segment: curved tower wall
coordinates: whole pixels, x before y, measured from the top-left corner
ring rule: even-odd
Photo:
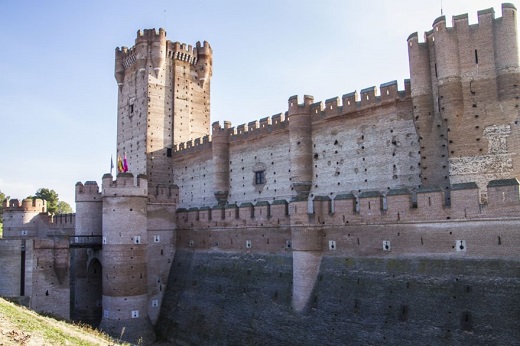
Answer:
[[[516,177],[520,172],[520,163],[517,155],[520,144],[520,138],[514,130],[518,125],[517,99],[519,95],[519,73],[516,10],[512,4],[502,4],[502,17],[496,19],[493,9],[478,11],[478,24],[469,24],[467,15],[454,16],[451,27],[447,26],[445,16],[434,21],[432,30],[426,33],[424,43],[419,43],[416,34],[411,35],[408,40],[414,117],[417,131],[421,140],[421,172],[423,185],[440,185],[446,189],[452,184],[476,181],[480,189],[482,202],[487,198],[486,187],[489,180]]]
[[[84,185],[80,181],[76,185],[75,201],[76,203],[76,222],[75,235],[82,236],[100,236],[102,232],[102,196],[96,181],[87,181]]]
[[[213,124],[212,149],[212,161],[214,168],[214,193],[217,203],[224,205],[227,203],[230,186],[230,163],[229,165],[230,157],[229,130],[231,126],[230,122],[224,121],[224,128],[220,128],[219,123],[217,122]]]
[[[518,96],[518,88],[520,88],[519,65],[519,56],[517,18],[517,9],[511,4],[502,4],[502,16],[495,24],[495,30],[497,39],[494,42],[494,48],[497,73],[497,86],[500,99],[510,99]]]
[[[123,339],[136,343],[141,339],[145,344],[155,340],[155,336],[148,312],[147,283],[147,199],[148,193],[146,177],[138,176],[135,183],[133,174],[127,173],[121,173],[114,182],[110,174],[106,174],[103,178],[102,190],[103,196],[103,249],[102,254],[103,276],[103,292],[102,296],[103,316],[99,327],[113,335],[119,335],[123,333]]]
[[[299,198],[307,198],[311,189],[313,177],[312,162],[312,124],[311,120],[310,107],[313,102],[313,97],[305,95],[303,104],[299,106],[297,96],[294,96],[289,99],[289,135],[290,145],[291,179],[291,186],[297,193]]]
[[[71,308],[70,315],[72,320],[90,324],[94,326],[98,326],[101,319],[102,287],[102,268],[100,264],[100,254],[92,247],[76,247],[70,249],[70,261],[71,265],[70,276],[71,298]],[[102,234],[102,197],[99,187],[95,181],[88,181],[84,183],[78,182],[75,187],[76,217],[75,229],[76,243],[92,244],[99,241]]]
[[[35,237],[38,236],[38,230],[40,225],[41,219],[37,217],[40,213],[46,213],[47,211],[46,200],[37,199],[33,200],[31,198],[20,201],[16,199],[7,200],[3,202],[3,238]]]

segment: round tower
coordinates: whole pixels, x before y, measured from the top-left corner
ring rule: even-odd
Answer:
[[[125,71],[124,67],[123,60],[126,55],[128,50],[125,46],[120,49],[119,47],[115,49],[115,70],[114,75],[120,92],[121,91],[122,91],[124,80]]]
[[[421,184],[441,186],[445,189],[449,184],[448,154],[446,125],[436,107],[436,101],[438,97],[437,88],[433,88],[434,84],[438,83],[435,58],[433,48],[435,44],[432,38],[432,31],[425,35],[425,43],[419,43],[417,32],[408,37],[408,47],[414,123],[419,137],[421,162]]]
[[[166,47],[166,33],[164,29],[160,28],[157,35],[153,35],[152,42],[151,54],[152,66],[155,73],[155,77],[158,77],[160,71],[164,65],[166,53],[165,51]]]
[[[80,236],[101,236],[102,230],[102,197],[96,181],[88,181],[84,184],[80,182],[76,183],[75,190],[76,215],[75,224],[75,235]]]
[[[47,212],[46,201],[39,199],[25,199],[21,202],[17,199],[3,201],[4,210],[3,211],[3,238],[17,238],[34,237],[38,236],[38,215]]]
[[[137,72],[146,72],[146,65],[148,57],[148,45],[147,34],[148,30],[143,31],[139,30],[137,33],[137,37],[135,41],[135,47],[134,47],[136,56]]]
[[[505,3],[502,6],[502,17],[500,21],[496,21],[496,36],[501,38],[495,41],[495,58],[497,73],[497,81],[499,100],[512,99],[519,96],[520,92],[519,51],[518,42],[517,19],[517,9],[513,4]]]
[[[299,199],[307,199],[312,186],[313,169],[312,154],[312,130],[310,106],[313,102],[313,96],[304,95],[304,104],[299,106],[297,96],[294,96],[289,99],[289,112],[288,110],[289,122],[290,156],[292,188],[296,191]]]
[[[464,112],[463,96],[458,53],[458,43],[457,36],[451,31],[446,28],[446,20],[444,16],[434,21],[433,28],[433,32],[428,38],[431,42],[434,52],[434,73],[436,77],[435,83],[438,94],[436,96],[436,105],[434,105],[434,112],[447,126],[442,123],[437,124],[443,129],[449,127],[449,131],[440,131],[437,145],[445,145],[448,149],[447,157],[450,158],[462,155],[457,149],[462,147],[465,144],[459,142],[465,139],[463,118]],[[448,173],[444,178],[444,183],[440,182],[437,184],[446,188],[450,182]],[[427,168],[431,170],[437,165],[431,165]],[[442,165],[447,169],[449,165]]]
[[[99,325],[102,313],[101,309],[102,295],[102,270],[100,254],[98,251],[101,246],[102,224],[102,197],[96,181],[88,181],[84,183],[78,182],[75,187],[76,216],[74,237],[70,247],[71,319],[75,321],[80,321],[95,326]]]
[[[104,174],[102,183],[103,203],[102,237],[103,291],[102,297],[103,315],[100,327],[111,335],[118,336],[122,335],[123,339],[132,343],[142,343],[147,344],[155,341],[155,334],[148,314],[146,252],[147,246],[147,180],[145,176],[139,175],[134,183],[134,175],[130,173],[120,173],[114,182],[111,174]]]
[[[199,40],[196,44],[197,60],[197,71],[199,80],[204,84],[209,81],[212,75],[212,50],[208,42],[205,40],[202,46]]]
[[[218,122],[213,123],[212,128],[213,128],[212,137],[212,156],[214,171],[214,195],[219,205],[225,205],[227,202],[230,184],[229,175],[229,130],[231,127],[231,122],[227,121],[224,121],[224,126],[222,129]]]

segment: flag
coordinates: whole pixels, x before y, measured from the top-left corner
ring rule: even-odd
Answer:
[[[123,162],[120,156],[118,155],[117,165],[118,171],[118,173],[120,173],[124,172]]]
[[[127,160],[126,153],[124,155],[123,166],[124,172],[127,172],[128,170]]]
[[[110,173],[112,176],[112,172],[114,167],[113,159],[113,156],[111,154],[111,160],[110,169]]]

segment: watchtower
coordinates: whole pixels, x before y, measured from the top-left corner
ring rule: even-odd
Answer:
[[[120,156],[127,155],[129,170],[137,174],[145,174],[148,178],[148,183],[152,185],[172,183],[171,168],[171,160],[173,145],[209,135],[210,107],[210,81],[212,73],[212,51],[208,42],[198,43],[194,46],[168,41],[164,29],[138,31],[134,47],[130,48],[124,47],[115,49],[115,77],[119,88],[118,107],[117,151]]]
[[[21,201],[17,199],[6,200],[2,202],[4,210],[3,215],[4,225],[3,238],[17,238],[21,239],[38,236],[38,228],[40,220],[37,216],[42,213],[47,213],[47,205],[45,200],[39,199],[32,199],[28,198]]]
[[[146,344],[155,341],[155,334],[148,313],[147,268],[147,198],[148,194],[147,181],[144,176],[138,176],[136,182],[132,173],[120,173],[113,182],[111,174],[104,174],[102,185],[103,204],[102,239],[103,289],[102,298],[103,314],[100,327],[112,335],[121,335],[124,327],[123,339],[135,343],[141,341]]]
[[[422,185],[438,185],[448,188],[450,184],[476,181],[481,191],[481,196],[485,200],[485,190],[489,180],[509,178],[520,175],[520,164],[518,154],[520,147],[520,138],[516,129],[518,125],[518,99],[520,95],[520,77],[516,9],[512,4],[502,4],[502,17],[496,19],[493,9],[478,11],[478,24],[469,25],[467,14],[453,17],[452,26],[447,26],[445,16],[439,17],[434,21],[432,30],[425,33],[425,43],[419,43],[417,32],[409,36],[408,42],[411,82],[415,125],[420,138]]]

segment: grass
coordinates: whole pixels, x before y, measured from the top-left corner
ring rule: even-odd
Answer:
[[[72,324],[49,317],[42,316],[32,311],[20,306],[14,304],[0,298],[0,345],[20,345],[31,344],[54,345],[129,345],[119,343],[108,336],[86,325]]]

